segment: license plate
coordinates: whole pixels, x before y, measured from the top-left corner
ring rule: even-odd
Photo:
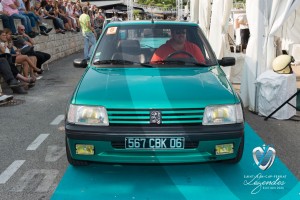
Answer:
[[[128,149],[184,149],[185,138],[183,137],[156,137],[152,138],[140,137],[142,138],[136,137],[126,137],[125,140],[125,148]]]

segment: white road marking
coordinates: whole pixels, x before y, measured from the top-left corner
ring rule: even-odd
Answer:
[[[22,166],[25,161],[26,160],[17,160],[15,161],[4,171],[0,174],[0,184],[5,184],[16,171]]]
[[[64,155],[66,154],[66,150],[65,147],[61,147],[54,145],[52,146],[48,146],[47,153],[45,159],[46,162],[54,162],[56,161]]]
[[[64,120],[65,115],[64,117],[64,115],[59,115],[49,124],[52,125],[57,125],[63,120]]]
[[[39,146],[49,135],[50,134],[40,134],[27,148],[26,150],[36,150]]]
[[[21,192],[27,187],[29,187],[33,185],[39,185],[38,186],[35,190],[35,192],[48,192],[58,174],[59,174],[59,171],[54,169],[33,169],[28,171],[19,179],[19,180],[17,184],[10,190],[16,192]],[[37,177],[41,177],[42,176],[44,177],[41,179]],[[37,180],[39,183],[37,184]]]

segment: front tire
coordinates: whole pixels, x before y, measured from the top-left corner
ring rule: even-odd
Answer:
[[[66,149],[67,159],[70,164],[74,166],[86,166],[90,164],[86,161],[77,160],[73,159],[71,155],[69,146],[67,141],[67,137],[65,137]]]

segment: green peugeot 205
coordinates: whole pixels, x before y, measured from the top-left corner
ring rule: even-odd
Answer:
[[[96,45],[93,55],[89,61],[78,59],[74,59],[74,67],[87,67],[70,100],[66,112],[65,126],[66,138],[66,150],[69,163],[75,166],[87,165],[91,162],[116,163],[191,163],[217,161],[225,161],[231,163],[238,163],[243,155],[244,141],[244,119],[241,100],[234,90],[220,66],[231,66],[235,64],[235,58],[225,57],[220,60],[217,59],[202,31],[196,23],[167,21],[130,21],[126,22],[114,22],[107,25]]]

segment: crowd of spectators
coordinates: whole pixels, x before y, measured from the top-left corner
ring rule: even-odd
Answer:
[[[82,7],[85,5],[89,6],[89,13],[92,25],[96,31],[95,35],[97,39],[101,33],[103,24],[105,17],[97,7],[89,4],[82,3],[78,0],[75,2],[68,0],[35,0],[0,0],[0,18],[3,24],[4,30],[0,30],[0,75],[15,94],[27,94],[29,89],[35,86],[35,83],[39,78],[43,72],[42,64],[51,58],[50,54],[40,51],[34,51],[34,38],[38,36],[47,36],[53,29],[51,28],[46,28],[47,24],[44,23],[43,19],[51,19],[53,22],[54,30],[57,34],[65,34],[67,31],[77,33],[81,31],[80,27],[79,18],[82,13]],[[3,95],[0,84],[0,105],[13,99],[13,95]],[[20,19],[22,25],[15,26],[14,19]]]

